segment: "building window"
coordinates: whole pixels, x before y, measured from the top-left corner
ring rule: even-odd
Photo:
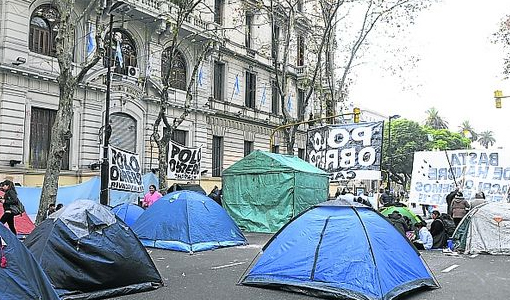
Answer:
[[[272,149],[271,150],[272,154],[273,153],[279,154],[279,145],[273,145]]]
[[[304,115],[304,107],[305,93],[303,89],[298,89],[297,102],[297,109],[298,117]]]
[[[114,29],[113,32],[112,44],[108,47],[106,47],[106,53],[103,64],[107,68],[109,59],[111,56],[110,64],[113,68],[114,73],[128,75],[128,71],[129,67],[137,67],[137,53],[134,41],[128,33],[122,29]],[[122,55],[118,55],[117,46],[119,44]],[[109,34],[106,34],[105,41],[109,41]]]
[[[60,17],[58,10],[50,5],[41,5],[32,14],[30,21],[29,38],[29,47],[30,51],[44,55],[56,57],[56,39]]]
[[[215,177],[219,177],[222,175],[223,165],[223,137],[217,136],[213,136],[212,147],[212,176]]]
[[[163,83],[168,78],[170,87],[181,90],[186,90],[187,66],[185,58],[183,54],[179,50],[175,50],[172,57],[172,48],[168,48],[163,51],[162,56],[162,73]],[[169,67],[171,62],[171,68]],[[170,74],[167,73],[170,71]]]
[[[252,152],[253,152],[254,148],[254,142],[252,141],[244,141],[244,156],[246,157],[248,155]]]
[[[216,61],[214,65],[214,88],[213,86],[214,99],[219,100],[224,100],[224,88],[225,68],[225,64],[221,62]]]
[[[215,23],[222,25],[223,24],[224,6],[224,0],[215,0],[214,13],[215,13],[214,18]]]
[[[30,137],[29,164],[36,169],[45,169],[47,166],[47,160],[50,148],[51,134],[57,111],[53,110],[38,108],[33,107],[31,110]],[[69,147],[70,143],[68,139],[65,151],[62,158],[61,169],[65,170],[69,170]]]
[[[253,16],[251,13],[247,12],[245,16],[246,20],[245,37],[245,44],[246,48],[251,49],[252,44],[253,26]]]
[[[296,7],[298,12],[303,12],[303,0],[298,0],[297,3]]]
[[[256,74],[250,72],[246,72],[246,76],[245,95],[245,106],[251,108],[255,108],[256,90]]]
[[[280,96],[279,98],[278,88],[276,80],[273,80],[272,83],[272,99],[271,112],[274,114],[278,115],[279,113],[279,102]]]
[[[112,130],[110,140],[110,144],[121,149],[135,153],[136,153],[137,133],[137,122],[134,118],[127,114],[123,113],[114,113],[110,115],[110,123]]]
[[[305,48],[304,39],[302,35],[299,35],[297,38],[297,66],[304,66],[304,56]]]
[[[298,157],[301,159],[305,160],[305,149],[301,148],[298,148]]]
[[[276,64],[278,59],[279,47],[280,30],[279,26],[275,25],[273,26],[272,41],[272,47],[271,56],[273,59],[273,64]]]
[[[171,136],[172,141],[173,141],[181,145],[186,146],[187,144],[187,131],[182,130],[174,129],[172,133],[172,138]]]

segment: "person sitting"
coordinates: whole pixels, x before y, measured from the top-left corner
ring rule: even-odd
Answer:
[[[405,220],[399,212],[395,210],[390,215],[389,213],[388,218],[395,228],[403,234],[405,235],[408,230],[409,232],[409,229],[407,225]]]
[[[430,234],[432,235],[433,239],[433,243],[432,248],[435,249],[440,249],[445,248],[447,244],[448,236],[446,232],[444,223],[443,222],[440,218],[440,212],[436,210],[434,210],[431,215],[433,220],[430,227]]]
[[[56,211],[61,210],[59,209],[63,208],[63,204],[61,203],[60,203],[58,205],[57,203],[56,210]]]
[[[49,204],[45,218],[45,219],[50,216],[50,215],[56,211],[56,208],[54,203],[50,203],[52,204]]]
[[[433,244],[433,239],[431,234],[427,228],[426,223],[420,222],[415,225],[418,231],[418,239],[414,241],[413,242],[414,246],[419,250],[429,250],[432,248]]]

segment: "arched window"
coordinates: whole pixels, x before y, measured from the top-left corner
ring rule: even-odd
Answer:
[[[185,57],[180,51],[176,50],[173,55],[170,72],[169,81],[169,85],[170,87],[182,90],[186,90],[186,70],[187,70]],[[170,58],[172,50],[171,48],[168,48],[163,51],[162,56],[162,76],[164,82],[170,65]]]
[[[29,41],[29,49],[34,52],[55,57],[56,55],[56,46],[55,39],[57,34],[60,17],[58,10],[50,5],[41,5],[33,12],[30,20]]]
[[[112,66],[115,73],[127,75],[129,66],[136,67],[137,65],[137,54],[136,50],[135,43],[131,37],[127,32],[122,29],[114,29],[113,32],[114,33],[112,41],[111,47],[106,47],[106,55],[104,59],[104,66],[106,67],[108,63],[108,59],[111,51],[112,53],[110,64]],[[117,41],[119,44],[122,55],[122,58],[119,57],[117,47]],[[109,34],[107,34],[105,38],[105,42],[107,43],[109,39]]]
[[[110,117],[110,124],[112,128],[112,131],[110,139],[110,144],[121,149],[135,153],[136,153],[137,131],[137,123],[135,119],[129,115],[124,113],[113,113]]]

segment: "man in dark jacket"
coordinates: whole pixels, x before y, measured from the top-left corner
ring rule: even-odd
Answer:
[[[408,225],[402,215],[397,211],[393,211],[392,213],[388,215],[388,217],[389,221],[393,224],[396,229],[400,231],[404,236],[408,230],[409,231]]]
[[[457,194],[458,192],[459,194],[459,188],[457,187],[446,196],[447,210],[447,214],[452,215],[451,212],[451,205],[453,200]]]
[[[440,217],[440,215],[439,211],[435,210],[434,210],[431,215],[434,220],[431,224],[430,228],[430,232],[433,238],[433,244],[432,248],[439,249],[446,247],[448,238],[445,228],[445,227],[442,221],[439,217]]]

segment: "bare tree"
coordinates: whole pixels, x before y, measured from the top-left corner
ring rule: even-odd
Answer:
[[[54,0],[54,4],[60,14],[60,19],[58,23],[58,30],[56,38],[56,55],[59,66],[59,74],[57,78],[59,89],[59,105],[55,121],[52,128],[50,149],[48,155],[47,162],[47,166],[44,178],[38,213],[36,219],[36,225],[44,220],[47,207],[51,203],[55,203],[58,189],[58,183],[63,155],[66,151],[67,143],[71,136],[70,126],[73,114],[73,101],[76,88],[90,69],[97,63],[104,54],[104,48],[99,48],[94,54],[93,58],[83,63],[77,75],[73,75],[73,55],[76,42],[74,33],[77,21],[72,19],[72,14],[75,8],[75,0]],[[96,8],[96,17],[95,21],[97,30],[95,38],[97,45],[102,45],[102,37],[100,27],[100,8],[97,0],[90,2],[88,6],[82,14],[85,14],[91,10]]]
[[[179,1],[169,1],[168,5],[175,7],[176,11],[169,15],[168,13],[166,22],[170,26],[166,32],[169,36],[169,40],[165,48],[169,50],[166,57],[166,71],[162,79],[163,87],[160,96],[160,103],[158,115],[154,123],[151,138],[158,147],[159,184],[159,188],[162,192],[167,190],[167,184],[166,180],[168,163],[167,158],[167,151],[169,143],[172,137],[172,133],[179,127],[189,114],[193,96],[197,74],[201,63],[211,52],[214,48],[215,43],[214,32],[212,28],[190,34],[183,35],[182,27],[192,14],[199,10],[201,11],[210,12],[211,10],[203,0],[181,0]],[[168,94],[173,78],[175,70],[174,62],[179,49],[186,42],[192,42],[194,48],[198,50],[198,55],[194,58],[191,76],[186,88],[186,95],[183,110],[180,116],[170,120],[167,111],[169,103]],[[207,35],[210,38],[199,39],[203,35]],[[161,134],[159,129],[163,125]]]
[[[303,122],[306,116],[306,109],[309,105],[313,95],[328,95],[323,91],[328,90],[328,84],[332,87],[333,79],[331,55],[334,44],[334,34],[335,16],[343,1],[332,1],[324,0],[304,2],[300,0],[270,0],[267,6],[262,2],[257,6],[264,9],[272,30],[272,40],[277,42],[273,50],[272,48],[274,82],[282,111],[282,125],[290,125],[283,130],[288,154],[293,154],[294,148],[296,131],[300,125],[291,125]],[[290,91],[290,84],[295,76],[296,69],[305,74],[306,78],[299,83],[299,87],[303,89],[304,95],[302,106],[298,108],[296,117],[293,116],[287,104]],[[303,49],[305,36],[309,54],[305,66]],[[297,58],[302,66],[298,66],[297,62],[291,61],[289,53],[297,51]],[[299,25],[307,30],[299,37],[294,33]]]
[[[413,24],[419,13],[433,4],[436,0],[429,1],[415,0],[393,0],[389,1],[381,0],[362,0],[358,1],[345,1],[341,14],[337,15],[338,24],[337,29],[340,35],[338,39],[337,60],[337,70],[339,77],[337,84],[338,91],[337,96],[336,103],[343,106],[349,94],[349,88],[354,79],[350,76],[352,70],[360,61],[367,52],[368,49],[375,47],[377,43],[369,40],[372,36],[376,36],[376,32],[382,33],[386,38],[397,38],[403,35],[407,26]]]
[[[501,45],[504,53],[505,57],[503,61],[503,66],[502,66],[504,78],[508,79],[510,72],[510,15],[507,15],[501,19],[498,30],[493,34],[492,41],[493,43]]]

